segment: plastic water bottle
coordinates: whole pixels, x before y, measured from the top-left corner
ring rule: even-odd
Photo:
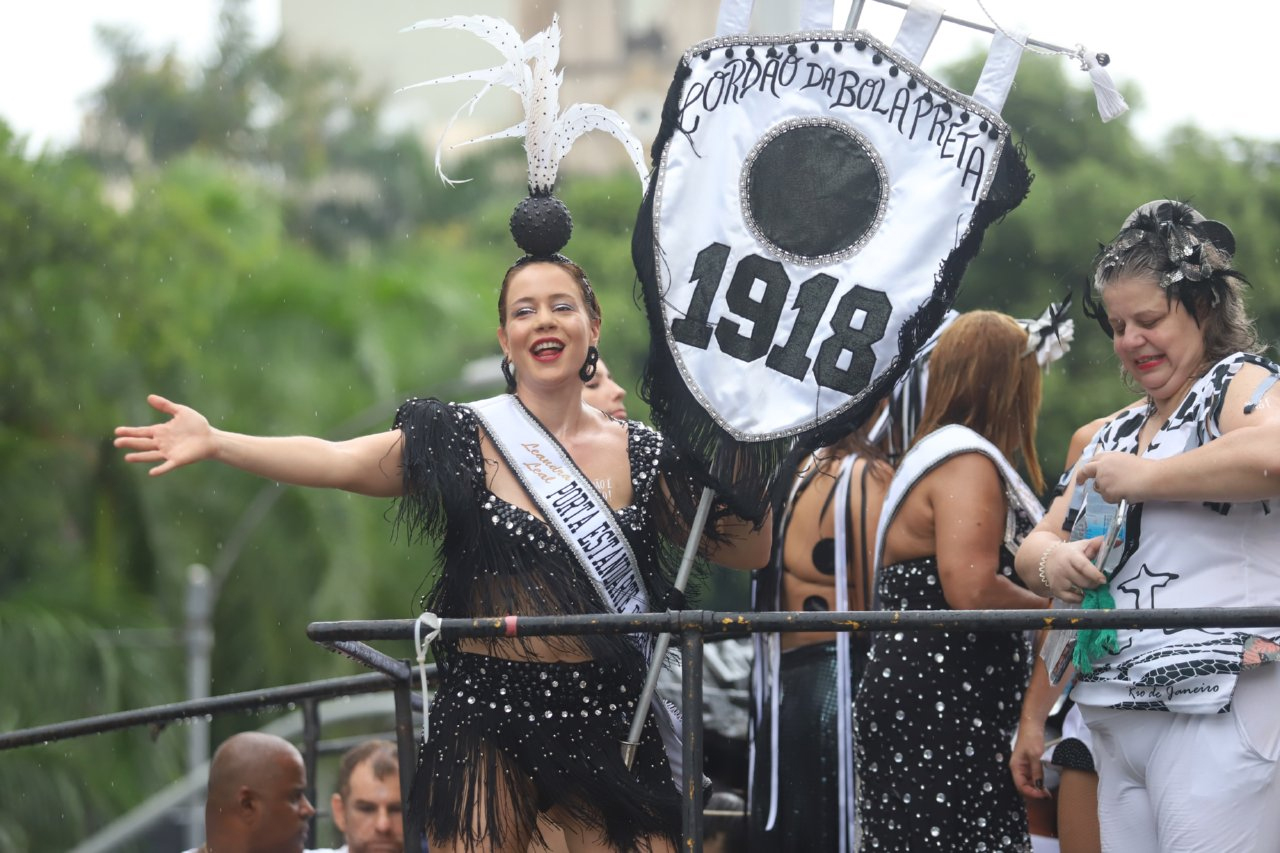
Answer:
[[[1090,539],[1107,536],[1112,527],[1117,521],[1117,512],[1123,512],[1121,506],[1106,501],[1097,490],[1095,481],[1091,479],[1085,483],[1085,499],[1080,514],[1083,520],[1083,539]],[[1125,538],[1125,519],[1121,516],[1118,520],[1119,527],[1114,544],[1100,569],[1109,577],[1118,565],[1123,554]]]

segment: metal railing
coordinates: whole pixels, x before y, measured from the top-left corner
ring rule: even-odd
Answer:
[[[757,612],[688,610],[627,616],[614,614],[441,620],[441,636],[448,639],[559,635],[667,633],[679,636],[683,653],[681,684],[684,719],[682,827],[686,850],[701,851],[703,832],[703,648],[707,637],[738,637],[757,632],[829,632],[963,630],[976,631],[1104,628],[1145,629],[1176,628],[1280,628],[1280,607],[1174,609],[1151,611],[1014,610],[949,611]],[[373,669],[373,673],[263,689],[97,716],[0,734],[0,751],[139,726],[154,726],[221,713],[300,706],[303,719],[303,751],[308,770],[309,798],[315,799],[315,769],[321,729],[315,703],[322,699],[389,691],[394,693],[396,737],[399,751],[402,796],[407,797],[417,758],[413,711],[420,708],[417,668],[368,644],[374,641],[413,641],[415,620],[312,622],[306,632],[313,641]],[[420,849],[422,829],[405,825],[406,849]],[[436,675],[435,665],[428,665],[428,680]]]
[[[955,630],[1027,631],[1095,628],[1136,629],[1181,628],[1280,627],[1280,607],[1174,609],[1155,611],[1013,610],[832,612],[723,612],[698,610],[632,615],[616,614],[441,620],[441,636],[448,639],[559,635],[664,633],[680,635],[682,651],[683,773],[681,781],[684,849],[701,853],[703,834],[703,646],[706,636],[740,636],[756,632],[829,632]],[[306,630],[311,640],[391,676],[413,678],[408,664],[375,650],[368,641],[413,641],[416,620],[314,622]],[[405,809],[405,850],[421,849],[422,828],[409,826]],[[411,730],[400,739],[402,781],[405,776],[406,754],[412,754],[414,739]],[[407,782],[402,782],[404,795],[408,796]]]
[[[413,742],[412,711],[421,707],[421,697],[413,691],[418,673],[404,669],[386,674],[370,673],[241,692],[108,714],[0,733],[0,752],[23,747],[47,745],[55,742],[142,726],[158,729],[186,720],[204,719],[212,715],[237,712],[246,713],[277,709],[299,710],[301,718],[301,750],[307,770],[307,798],[318,804],[316,771],[320,753],[349,748],[348,741],[322,744],[319,703],[324,700],[392,691],[395,695],[396,737],[398,743]],[[75,849],[110,849],[120,842],[145,830],[147,826],[128,820],[127,825],[112,832],[115,841],[104,845],[82,844]],[[148,815],[143,823],[154,822],[189,798],[192,792],[185,787],[175,796],[165,797],[160,811]],[[362,663],[382,662],[383,656],[371,649]],[[315,843],[315,820],[313,816],[308,836],[309,847]],[[436,669],[433,663],[427,670],[428,680],[435,677]],[[358,651],[350,656],[360,660]]]

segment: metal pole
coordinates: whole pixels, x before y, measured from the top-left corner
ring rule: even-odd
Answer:
[[[856,29],[857,23],[865,4],[865,0],[854,0],[851,4],[845,26],[845,30],[852,30]]]
[[[306,772],[306,785],[305,794],[309,802],[318,810],[317,788],[320,730],[321,729],[318,700],[309,697],[301,702],[301,715],[303,723],[303,755]],[[308,821],[307,849],[315,847],[316,816],[314,812]]]
[[[209,570],[202,564],[193,564],[188,567],[185,603],[185,637],[187,649],[187,696],[188,700],[201,700],[210,696],[211,670],[210,662],[213,637],[210,621],[212,607]],[[193,772],[209,763],[209,722],[203,716],[193,718],[187,730],[187,761],[189,770]],[[185,833],[187,848],[198,848],[204,841],[204,797],[199,790],[192,794],[188,804]]]
[[[998,31],[994,27],[943,13],[941,21],[958,25],[993,35]],[[1026,38],[1026,45],[1035,48],[1040,48],[1058,54],[1073,56],[1077,56],[1077,50],[1034,39]],[[854,0],[854,4],[850,11],[849,22],[845,29],[853,29],[856,22],[857,15],[865,4],[865,0]],[[875,2],[903,10],[908,9],[909,3],[898,0],[875,0]],[[1100,64],[1107,65],[1110,59],[1103,60],[1104,54],[1098,54],[1097,57]]]
[[[0,732],[0,751],[27,746],[47,745],[52,742],[146,725],[157,731],[174,721],[232,712],[253,712],[266,709],[277,709],[309,697],[331,698],[382,692],[393,689],[395,682],[380,673],[363,674],[223,695],[196,701],[186,701],[84,718],[9,732]]]
[[[703,752],[704,730],[702,714],[703,696],[703,666],[704,636],[699,628],[689,625],[682,630],[683,669],[682,673],[683,715],[682,742],[683,770],[682,787],[685,799],[683,806],[683,832],[685,849],[698,853],[703,850],[703,807],[704,803],[703,776]]]
[[[405,851],[418,851],[422,849],[422,826],[412,826],[410,820],[410,801],[411,788],[416,766],[415,741],[411,697],[413,685],[413,676],[411,671],[406,680],[397,680],[394,688],[396,731],[399,762],[400,796],[402,807],[403,843]]]
[[[645,683],[637,705],[627,740],[623,743],[622,752],[624,762],[629,769],[632,765],[643,728],[670,642],[670,634],[664,633],[657,637]],[[707,521],[715,493],[713,489],[706,487],[702,493],[688,537],[675,583],[675,588],[683,593],[688,582],[698,545]]]

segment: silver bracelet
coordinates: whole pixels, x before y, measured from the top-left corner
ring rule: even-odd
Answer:
[[[1048,546],[1044,551],[1039,559],[1038,566],[1038,575],[1040,581],[1048,593],[1052,593],[1052,589],[1048,580],[1046,572],[1047,560],[1053,551],[1063,544],[1062,540],[1058,540]]]

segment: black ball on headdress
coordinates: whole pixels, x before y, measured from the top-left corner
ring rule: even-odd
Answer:
[[[544,257],[556,254],[568,243],[572,230],[572,220],[569,210],[559,199],[548,193],[534,193],[522,200],[515,209],[510,220],[510,230],[517,245],[527,254],[537,257]]]

